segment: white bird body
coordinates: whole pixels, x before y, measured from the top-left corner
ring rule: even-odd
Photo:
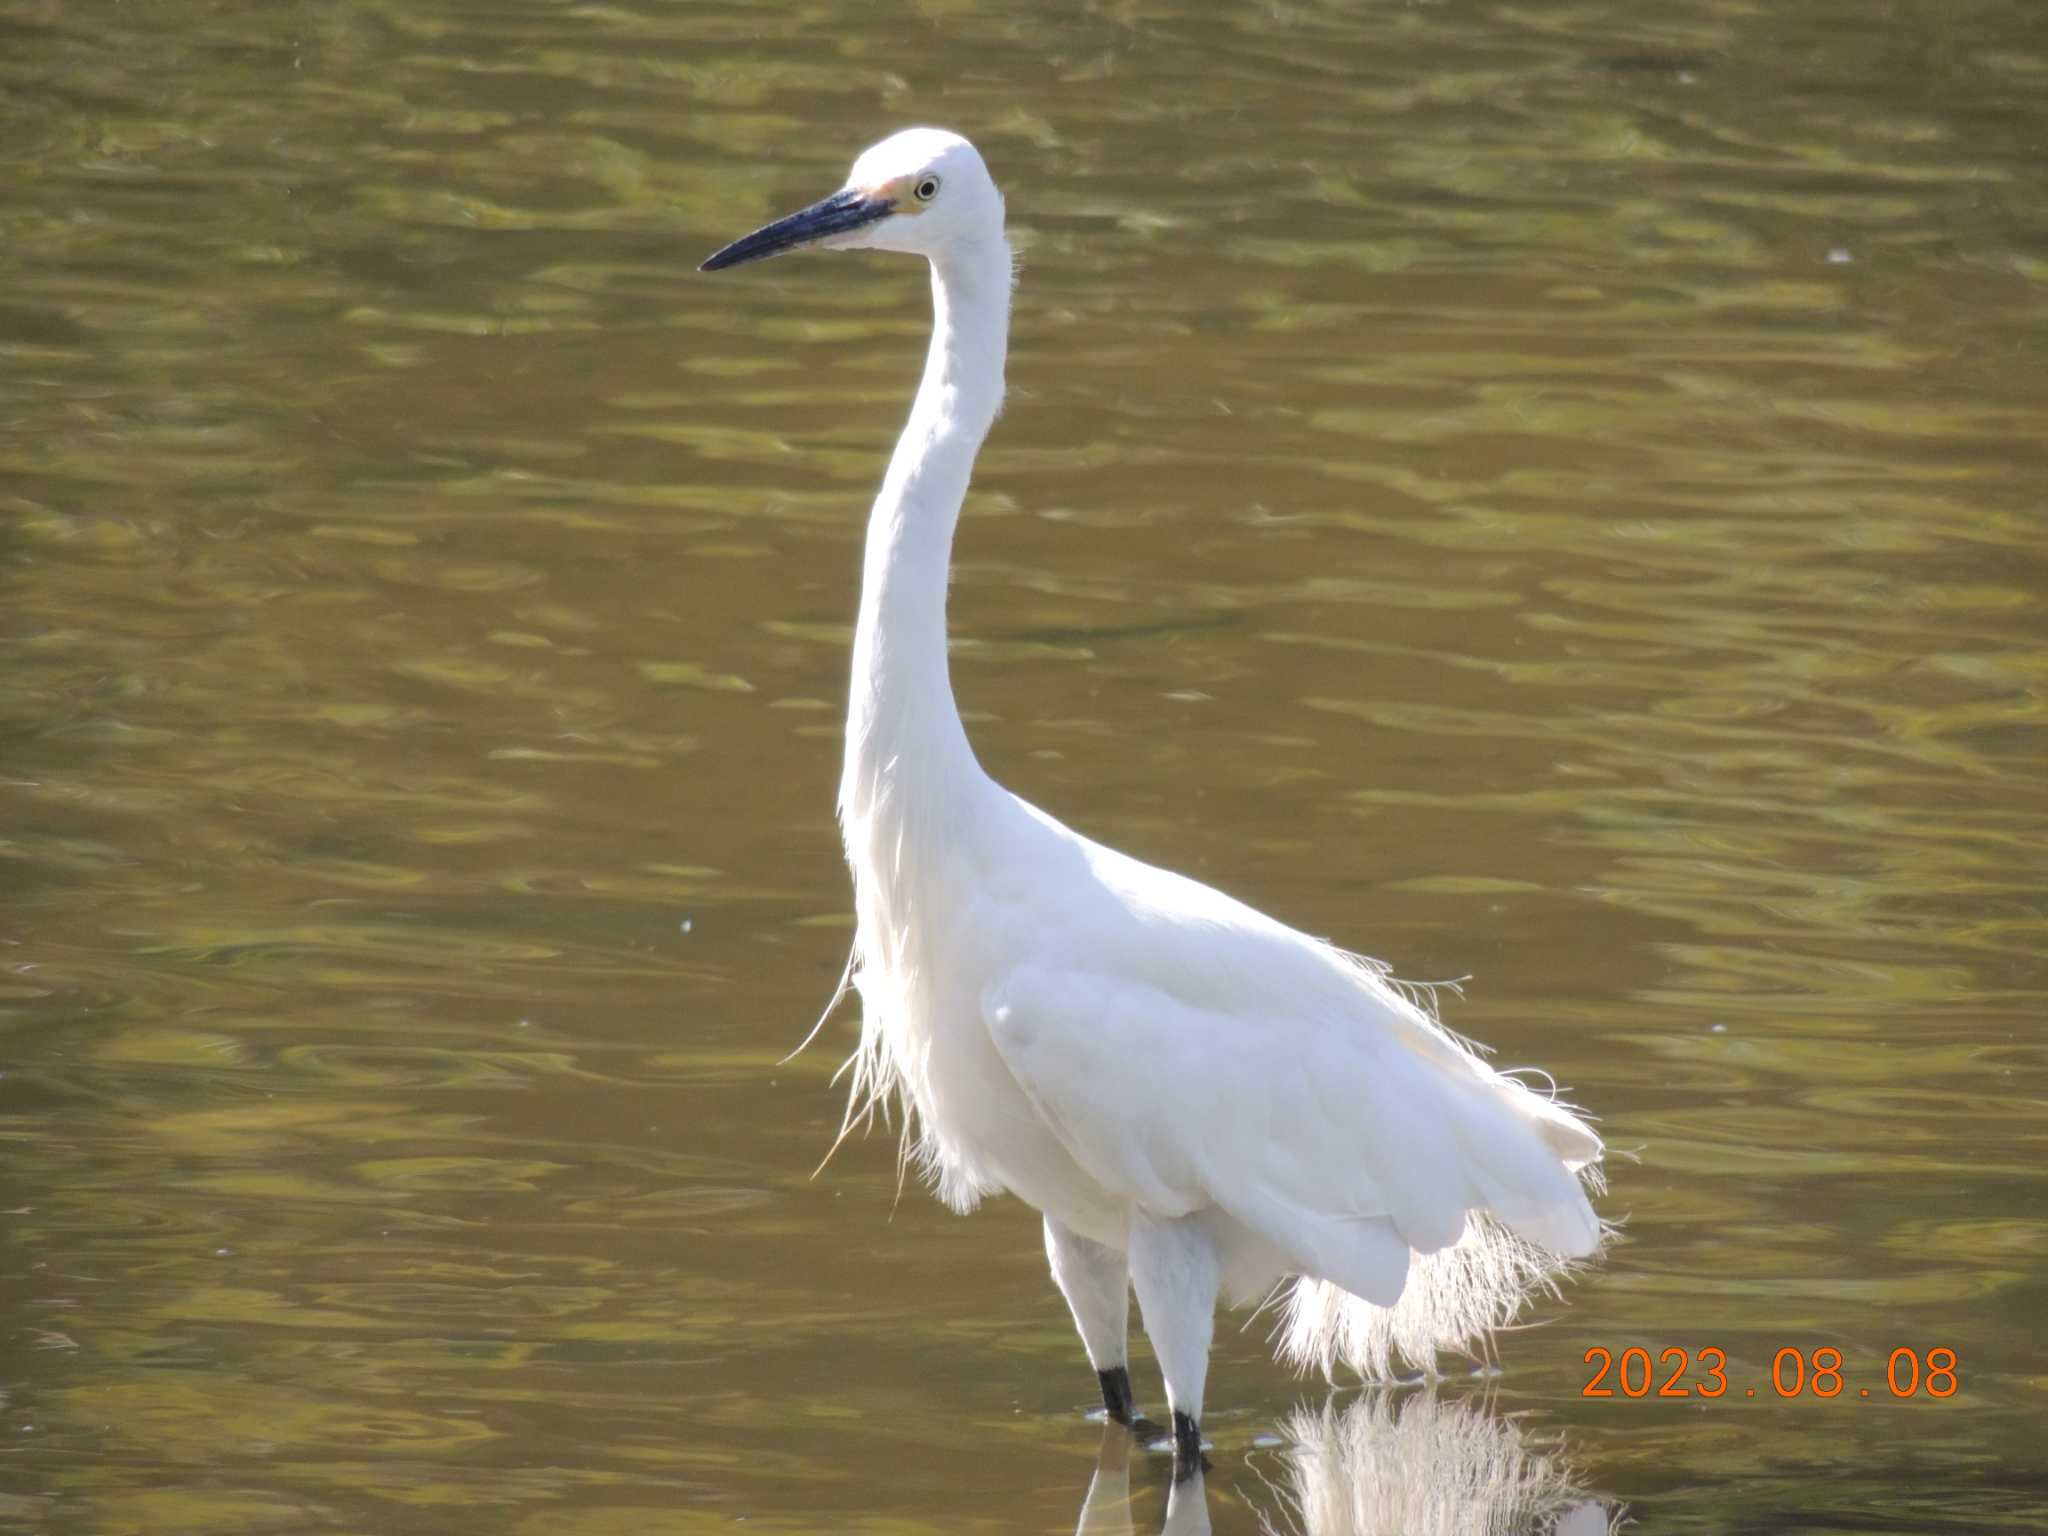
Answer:
[[[1045,1214],[1049,1255],[1113,1411],[1129,1410],[1124,1341],[1128,1289],[1133,1283],[1167,1381],[1180,1453],[1192,1457],[1216,1295],[1254,1302],[1292,1276],[1285,1354],[1385,1375],[1396,1352],[1429,1369],[1437,1347],[1467,1347],[1512,1317],[1530,1289],[1599,1247],[1603,1235],[1581,1183],[1596,1181],[1601,1142],[1572,1111],[1493,1069],[1387,979],[1384,969],[1292,929],[1209,887],[1095,844],[998,786],[977,764],[955,706],[947,667],[945,601],[952,537],[975,456],[1000,407],[1012,271],[999,196],[971,144],[935,129],[896,134],[860,157],[844,192],[727,248],[705,264],[716,268],[806,242],[911,250],[931,260],[936,321],[924,377],[869,521],[839,810],[856,892],[855,978],[864,1010],[848,1116],[896,1099],[919,1164],[956,1211],[1006,1190]]]

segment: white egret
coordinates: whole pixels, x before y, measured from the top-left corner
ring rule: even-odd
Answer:
[[[1001,197],[974,146],[951,132],[915,127],[867,149],[841,191],[730,244],[702,263],[707,272],[806,246],[908,252],[930,262],[935,322],[924,374],[868,523],[838,811],[855,885],[857,935],[849,973],[864,1003],[846,1124],[893,1098],[902,1108],[908,1153],[955,1211],[1007,1190],[1043,1213],[1046,1251],[1114,1418],[1133,1419],[1125,1340],[1133,1289],[1165,1383],[1179,1465],[1196,1465],[1215,1302],[1285,1297],[1280,1350],[1290,1361],[1386,1376],[1396,1355],[1432,1371],[1437,1349],[1472,1348],[1604,1238],[1583,1186],[1597,1188],[1602,1142],[1570,1108],[1489,1066],[1380,966],[1296,931],[1208,887],[1093,843],[1000,787],[977,763],[957,711],[947,670],[946,597],[952,539],[976,454],[1001,405],[1013,269]]]

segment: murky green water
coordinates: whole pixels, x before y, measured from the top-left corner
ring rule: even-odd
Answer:
[[[0,1529],[63,1532],[1066,1532],[1097,1469],[1091,1382],[1020,1206],[957,1221],[895,1182],[885,1137],[807,1178],[838,1117],[828,1076],[853,1027],[780,1067],[836,979],[850,929],[831,806],[861,520],[922,353],[924,279],[906,262],[820,257],[711,280],[691,269],[722,240],[835,185],[855,150],[913,120],[970,132],[1005,184],[1024,261],[1008,411],[983,461],[954,589],[958,687],[985,762],[1075,825],[1429,977],[1472,975],[1455,1024],[1555,1073],[1605,1120],[1628,1240],[1481,1383],[1334,1405],[1269,1363],[1259,1327],[1219,1335],[1206,1515],[1217,1531],[1592,1529],[1624,1506],[1643,1532],[2048,1530],[2048,1285],[2048,531],[2048,25],[2033,0],[1521,5],[922,7],[135,3],[0,4],[0,1135]],[[1588,1349],[1725,1351],[1726,1397],[1586,1399]],[[1086,1529],[1159,1528],[1167,1465],[1110,1437]],[[1780,1348],[1845,1356],[1843,1395],[1779,1401],[1769,1375]],[[1893,1349],[1956,1351],[1960,1391],[1894,1401],[1883,1368]]]

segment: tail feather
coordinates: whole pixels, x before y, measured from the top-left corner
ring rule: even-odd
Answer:
[[[1482,1355],[1489,1334],[1512,1323],[1527,1303],[1539,1294],[1558,1295],[1558,1283],[1578,1269],[1581,1263],[1527,1240],[1490,1216],[1474,1212],[1457,1244],[1432,1253],[1411,1255],[1406,1285],[1392,1306],[1377,1306],[1327,1281],[1298,1276],[1290,1282],[1276,1334],[1278,1357],[1296,1368],[1332,1376],[1340,1362],[1370,1381],[1395,1377],[1397,1359],[1425,1375],[1436,1376],[1439,1353]],[[1595,1252],[1613,1233],[1602,1226]]]
[[[1382,1233],[1353,1219],[1340,1225],[1349,1246],[1324,1240],[1314,1255],[1300,1252],[1310,1235],[1328,1236],[1328,1223],[1282,1223],[1269,1234],[1300,1266],[1287,1286],[1277,1345],[1282,1360],[1329,1375],[1340,1360],[1370,1380],[1391,1378],[1399,1362],[1433,1377],[1439,1353],[1483,1354],[1489,1334],[1510,1324],[1537,1294],[1556,1295],[1559,1282],[1597,1255],[1611,1236],[1587,1197],[1604,1189],[1601,1139],[1570,1105],[1514,1076],[1495,1071],[1461,1042],[1453,1041],[1427,1059],[1435,1071],[1406,1079],[1404,1104],[1426,1107],[1428,1127],[1440,1137],[1435,1158],[1404,1166]],[[1334,1261],[1359,1258],[1359,1241],[1370,1235],[1410,1247],[1404,1282],[1398,1255],[1375,1250],[1368,1266]]]

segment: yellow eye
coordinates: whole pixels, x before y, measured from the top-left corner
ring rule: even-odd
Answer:
[[[937,196],[940,186],[940,178],[935,175],[926,175],[918,180],[913,189],[913,195],[920,203],[927,203]]]

